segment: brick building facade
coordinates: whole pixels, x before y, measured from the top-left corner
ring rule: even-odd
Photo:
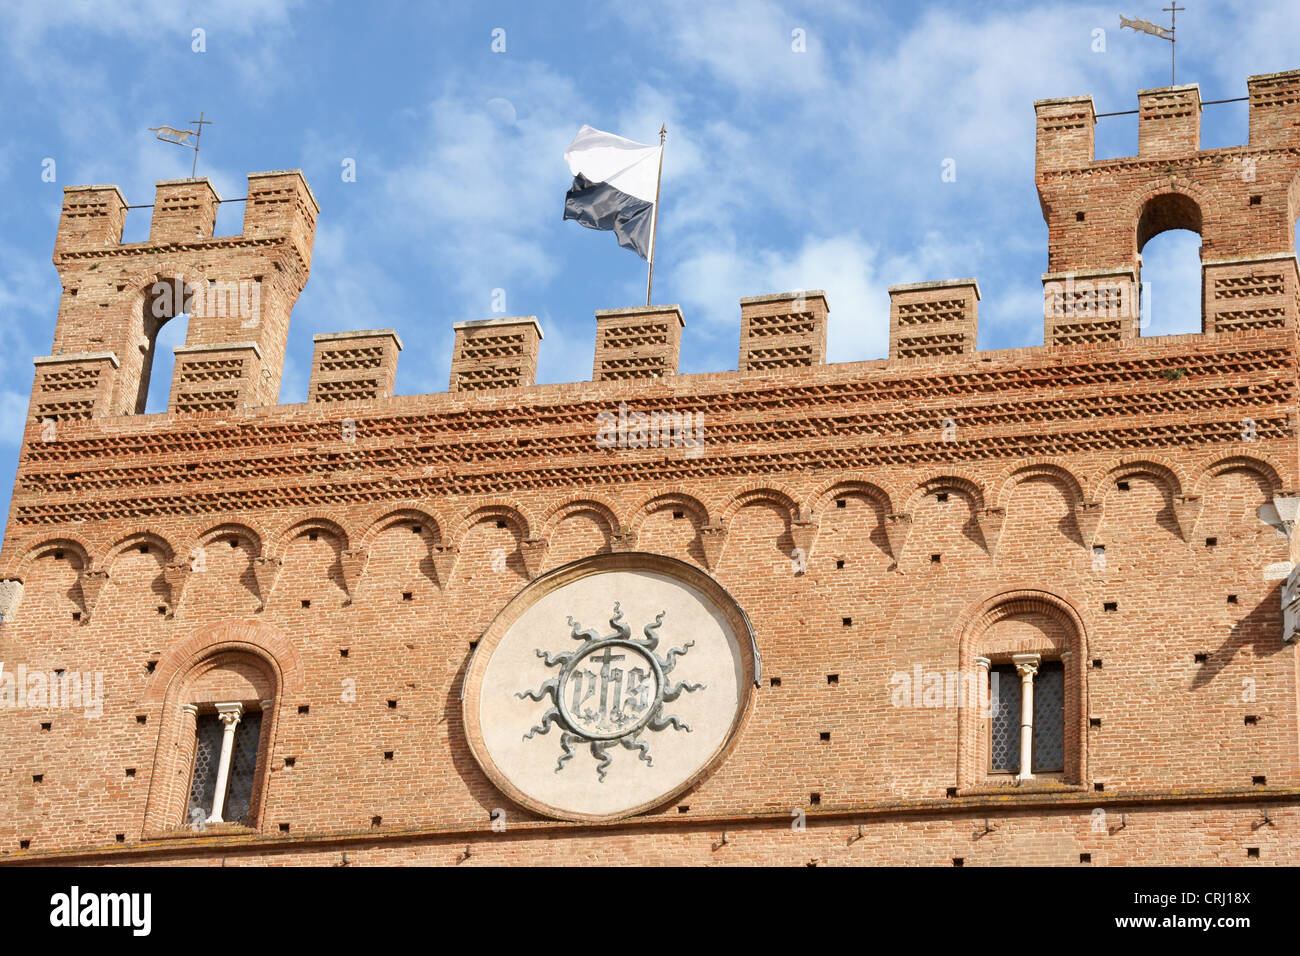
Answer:
[[[1300,684],[1294,644],[1284,641],[1281,589],[1298,556],[1290,534],[1300,482],[1296,383],[1300,300],[1293,227],[1300,212],[1300,71],[1249,78],[1249,144],[1201,151],[1196,86],[1140,92],[1139,156],[1095,161],[1090,97],[1037,102],[1037,185],[1049,231],[1042,348],[976,351],[978,284],[971,278],[892,287],[888,360],[826,364],[828,300],[810,291],[742,299],[739,370],[677,375],[684,316],[676,306],[598,312],[592,382],[534,385],[542,328],[533,316],[458,323],[448,392],[394,397],[399,333],[378,329],[317,336],[307,403],[276,405],[291,309],[308,278],[318,205],[299,172],[252,173],[242,235],[212,237],[217,196],[206,179],[159,183],[147,242],[121,244],[126,202],[113,185],[67,188],[53,256],[64,289],[50,356],[39,357],[0,565],[0,861],[99,863],[584,863],[1300,863]],[[638,575],[708,597],[737,655],[735,701],[717,719],[720,744],[635,808],[583,809],[608,784],[585,752],[555,772],[573,806],[548,802],[512,759],[489,741],[491,657],[548,594],[605,572]],[[1203,332],[1142,339],[1138,308],[1142,245],[1171,227],[1202,235]],[[180,312],[190,315],[166,414],[142,415],[157,327]],[[654,760],[620,751],[609,773],[658,774],[695,726],[655,737]],[[563,748],[583,737],[566,711]],[[705,647],[676,661],[687,679]],[[717,681],[681,702],[717,697]]]

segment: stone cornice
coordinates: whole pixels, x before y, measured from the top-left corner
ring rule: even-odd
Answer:
[[[33,359],[33,363],[37,366],[76,362],[110,361],[115,368],[120,367],[120,363],[115,353],[111,351],[68,353],[46,356],[40,356]]]
[[[967,814],[981,818],[989,811],[1081,813],[1080,808],[1168,807],[1210,805],[1251,807],[1260,804],[1300,805],[1300,788],[1134,790],[1099,793],[1079,787],[1047,784],[1024,788],[1007,788],[1007,794],[979,793],[953,798],[871,802],[850,806],[806,809],[806,826],[843,826],[904,817],[959,817]],[[490,840],[498,838],[490,823],[469,827],[463,825],[333,830],[289,835],[258,832],[234,825],[219,825],[202,836],[185,829],[154,835],[132,844],[91,845],[44,852],[38,850],[0,854],[0,867],[56,863],[62,865],[121,863],[164,856],[212,857],[222,855],[337,849],[427,841],[452,847],[474,839]],[[693,830],[713,837],[720,828],[789,830],[789,811],[758,810],[710,816],[699,815],[684,819],[668,814],[602,823],[531,820],[510,824],[511,839],[561,839],[568,835],[589,836],[593,831],[626,833]]]
[[[1191,168],[1222,165],[1224,160],[1239,156],[1258,156],[1283,155],[1300,156],[1300,147],[1254,147],[1243,145],[1216,149],[1202,150],[1195,155],[1165,158],[1122,157],[1103,160],[1095,160],[1087,165],[1075,168],[1059,169],[1039,169],[1035,180],[1041,184],[1046,181],[1070,179],[1101,173],[1113,173],[1131,170],[1158,169],[1174,169],[1183,170]]]
[[[99,247],[60,252],[53,257],[56,268],[64,264],[82,261],[122,258],[135,258],[151,255],[175,256],[183,254],[200,253],[220,249],[272,249],[284,247],[291,252],[299,267],[305,274],[308,270],[308,264],[288,236],[258,237],[248,237],[236,235],[209,238],[195,241],[164,243],[121,243]]]

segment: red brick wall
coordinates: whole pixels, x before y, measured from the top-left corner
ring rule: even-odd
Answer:
[[[23,600],[0,628],[0,661],[37,670],[104,674],[103,716],[62,708],[0,708],[0,853],[14,859],[338,863],[455,863],[469,845],[471,862],[992,863],[1206,863],[1300,862],[1286,835],[1300,804],[1300,718],[1295,647],[1281,644],[1280,581],[1264,571],[1297,555],[1256,509],[1297,486],[1295,300],[1282,297],[1285,325],[1200,335],[779,369],[451,392],[350,402],[58,421],[55,436],[28,421],[0,563],[0,578],[23,581]],[[474,762],[462,732],[458,690],[474,641],[505,602],[536,575],[603,549],[661,552],[707,567],[750,616],[763,659],[762,688],[733,749],[715,772],[675,803],[608,829],[542,821],[506,803]],[[951,706],[896,707],[894,677],[915,670],[950,671],[1033,647],[1067,655],[1067,772],[1017,789],[987,778],[980,725]],[[176,829],[191,749],[177,708],[203,660],[244,653],[276,684],[252,828]],[[703,414],[702,447],[600,448],[598,415],[633,410]],[[264,254],[277,263],[304,241],[305,190],[284,176],[283,222]],[[108,307],[99,322],[65,300],[59,326],[108,351],[130,307]],[[1102,249],[1132,211],[1097,188],[1087,221]],[[204,245],[205,265],[253,254]],[[505,809],[505,832],[492,830],[494,809]]]

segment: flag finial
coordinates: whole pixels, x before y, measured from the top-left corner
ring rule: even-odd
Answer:
[[[1160,26],[1141,18],[1130,18],[1120,15],[1121,29],[1127,28],[1171,41],[1171,86],[1176,85],[1176,13],[1188,9],[1178,5],[1176,0],[1172,0],[1170,7],[1162,8],[1162,11],[1171,13],[1171,22],[1168,28]]]
[[[157,140],[170,143],[192,149],[194,153],[191,179],[196,176],[199,143],[203,125],[212,125],[212,121],[206,121],[202,110],[199,119],[190,122],[196,129],[179,129],[169,126],[150,127],[149,131],[155,132]],[[189,137],[194,137],[194,142],[189,142]]]

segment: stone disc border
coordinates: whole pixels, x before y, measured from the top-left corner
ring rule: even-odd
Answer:
[[[668,803],[700,783],[718,767],[735,746],[750,713],[761,678],[761,657],[749,617],[726,589],[716,579],[698,567],[675,558],[644,552],[615,552],[584,557],[551,570],[528,583],[510,599],[483,632],[467,665],[460,696],[463,725],[472,756],[496,788],[514,803],[544,817],[574,822],[596,823],[621,821]],[[671,577],[698,590],[722,612],[736,638],[743,665],[743,676],[740,684],[741,702],[721,743],[695,773],[672,790],[642,804],[612,814],[596,815],[565,811],[528,796],[506,778],[493,761],[484,742],[479,713],[479,698],[483,678],[493,653],[512,625],[540,598],[558,588],[594,575],[619,571],[656,573]]]

